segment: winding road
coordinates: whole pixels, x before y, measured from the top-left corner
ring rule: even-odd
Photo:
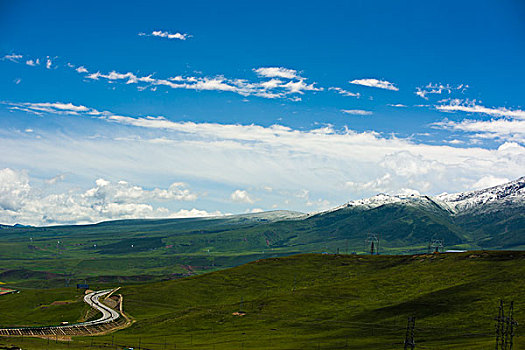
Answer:
[[[103,316],[98,319],[81,323],[75,324],[84,326],[91,325],[95,325],[99,324],[112,322],[118,319],[121,316],[118,312],[103,304],[98,299],[112,292],[112,288],[107,290],[97,291],[92,292],[84,296],[84,301],[93,308],[101,312]]]
[[[116,289],[106,289],[108,290],[94,291],[84,296],[84,301],[94,309],[102,313],[101,317],[95,320],[72,324],[68,324],[56,326],[30,327],[8,328],[0,329],[0,336],[37,336],[41,337],[58,336],[86,335],[101,334],[127,323],[118,312],[100,302],[100,298],[112,293]]]

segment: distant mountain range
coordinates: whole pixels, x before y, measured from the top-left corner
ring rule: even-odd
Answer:
[[[117,220],[93,225],[48,227],[44,228],[2,226],[2,232],[36,233],[45,231],[48,238],[54,233],[74,236],[92,233],[111,232],[111,240],[127,240],[138,233],[150,239],[146,249],[153,249],[167,244],[177,246],[184,239],[179,251],[186,253],[197,253],[205,249],[243,253],[247,251],[261,251],[298,252],[350,250],[363,251],[365,238],[369,232],[380,236],[381,245],[385,252],[410,252],[424,249],[432,239],[444,240],[446,247],[473,249],[525,249],[525,176],[509,183],[481,190],[435,196],[417,195],[395,195],[379,194],[367,199],[352,201],[327,211],[307,214],[289,211],[277,211],[207,218]],[[99,245],[102,252],[105,245]]]
[[[423,195],[395,195],[379,194],[367,199],[352,201],[339,207],[310,216],[309,220],[331,220],[343,222],[355,232],[369,231],[384,235],[390,243],[396,246],[395,242],[404,242],[400,245],[420,244],[433,238],[440,238],[453,245],[468,247],[504,249],[525,249],[525,176],[514,181],[485,189],[451,194],[442,194],[434,197]]]
[[[488,208],[496,209],[498,205],[504,206],[509,205],[523,205],[525,202],[525,176],[513,181],[500,185],[480,190],[450,194],[445,193],[434,197],[423,195],[397,195],[393,196],[385,194],[381,194],[365,199],[353,201],[329,211],[333,211],[348,207],[359,207],[369,209],[375,208],[384,205],[394,204],[405,205],[418,205],[439,206],[441,209],[449,211],[453,214],[459,214],[468,210],[475,210],[480,209],[484,210]]]
[[[410,254],[427,252],[432,240],[444,241],[444,249],[458,249],[525,250],[525,177],[512,182],[483,190],[452,194],[444,194],[434,197],[421,195],[395,196],[380,194],[367,199],[350,202],[331,210],[309,214],[287,211],[274,211],[259,213],[206,218],[120,220],[90,225],[40,227],[0,226],[0,280],[16,281],[29,286],[54,286],[69,273],[74,273],[77,278],[102,281],[134,280],[138,281],[165,279],[234,266],[259,259],[301,253],[366,253],[370,248],[365,244],[368,234],[378,236],[380,254]]]

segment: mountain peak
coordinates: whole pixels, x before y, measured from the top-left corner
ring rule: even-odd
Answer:
[[[507,201],[517,201],[525,203],[525,176],[513,181],[500,185],[484,189],[450,194],[444,193],[434,197],[413,193],[405,194],[391,195],[383,193],[379,193],[371,197],[352,201],[327,211],[330,212],[346,208],[355,208],[372,209],[384,205],[390,204],[413,205],[436,205],[448,211],[456,212],[465,210],[494,202]]]
[[[525,202],[525,176],[516,180],[500,185],[484,189],[452,194],[442,194],[436,197],[436,199],[447,204],[456,211],[464,210],[497,201],[520,201]]]

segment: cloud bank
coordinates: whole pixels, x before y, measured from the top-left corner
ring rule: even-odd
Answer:
[[[436,109],[443,112],[452,113],[459,112],[472,114],[480,116],[491,116],[491,120],[477,119],[465,119],[458,121],[454,121],[446,119],[440,122],[432,123],[433,127],[440,128],[452,131],[459,131],[467,133],[473,138],[484,139],[497,139],[505,141],[511,141],[523,143],[525,139],[525,111],[518,109],[510,109],[503,107],[486,107],[480,104],[475,100],[450,99],[448,103],[444,103],[435,106]]]
[[[58,193],[49,192],[48,188],[36,188],[31,185],[30,178],[26,172],[5,168],[0,170],[0,222],[9,224],[20,223],[35,225],[92,223],[106,220],[139,218],[182,217],[221,215],[220,212],[209,213],[205,211],[196,209],[182,209],[178,211],[172,211],[164,207],[151,204],[153,202],[180,201],[195,201],[198,196],[194,193],[183,183],[173,183],[168,188],[148,190],[124,181],[111,182],[100,178],[95,181],[95,186],[83,191],[69,191]],[[45,186],[55,185],[56,181],[48,181]]]
[[[175,215],[181,208],[170,209],[154,204],[160,200],[164,203],[194,201],[195,206],[211,210],[245,212],[257,198],[257,207],[265,209],[279,208],[307,211],[318,210],[382,192],[393,193],[415,191],[428,194],[468,190],[488,176],[510,179],[522,176],[525,162],[525,148],[517,142],[506,142],[495,149],[424,144],[375,132],[357,132],[349,129],[337,130],[331,127],[300,130],[281,125],[266,126],[175,121],[159,116],[126,116],[67,102],[12,103],[11,108],[22,108],[47,118],[81,117],[97,126],[98,135],[85,134],[81,130],[70,134],[44,133],[39,130],[14,137],[11,131],[0,132],[0,148],[11,151],[2,155],[2,163],[16,171],[18,180],[4,180],[5,192],[11,193],[2,205],[4,222],[81,222],[121,217],[151,217]],[[68,174],[67,179],[59,179],[62,187],[76,176],[92,182],[99,179],[92,188],[80,191],[56,193],[34,207],[48,208],[51,197],[68,204],[72,195],[75,204],[70,208],[91,206],[95,198],[104,197],[104,202],[88,215],[81,214],[84,209],[67,214],[44,218],[43,212],[25,205],[28,193],[34,193],[21,169],[37,169],[46,174]],[[206,196],[198,196],[186,186],[175,185],[162,189],[154,189],[157,181],[168,177],[188,183],[200,193],[210,193]],[[35,174],[48,180],[49,175]]]

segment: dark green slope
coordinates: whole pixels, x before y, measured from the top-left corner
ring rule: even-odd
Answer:
[[[464,232],[468,232],[470,240],[477,243],[480,247],[487,247],[491,249],[525,249],[525,206],[514,203],[506,203],[506,205],[496,204],[498,205],[490,204],[484,206],[482,210],[470,210],[456,216],[454,219],[456,223]]]
[[[217,218],[146,220],[127,220],[80,226],[30,227],[1,227],[0,232],[0,276],[4,276],[0,281],[30,286],[47,286],[64,285],[67,276],[71,274],[73,282],[87,280],[119,281],[169,279],[238,265],[261,258],[313,252],[365,253],[368,249],[364,243],[368,233],[379,235],[381,252],[385,254],[426,252],[430,239],[443,239],[447,249],[525,249],[525,211],[523,205],[512,203],[506,205],[494,204],[456,214],[437,204],[431,198],[422,197],[407,203],[389,203],[372,208],[364,206],[348,206],[315,215],[301,216],[296,213],[278,212]],[[37,272],[27,281],[15,277],[23,275],[28,271]]]
[[[454,254],[379,256],[305,254],[282,258],[260,260],[234,268],[172,281],[123,286],[119,291],[124,296],[124,310],[137,321],[129,328],[110,335],[93,338],[75,338],[72,342],[47,345],[45,340],[3,339],[4,344],[16,344],[25,349],[40,348],[103,348],[114,341],[120,348],[131,347],[157,350],[166,349],[381,349],[402,349],[408,315],[416,317],[415,337],[418,349],[494,349],[494,319],[500,297],[507,303],[514,301],[514,317],[520,325],[525,324],[525,298],[523,277],[525,273],[525,252],[494,252],[486,251]],[[39,303],[48,305],[55,300],[75,300],[75,295],[64,290],[12,295],[0,300],[0,309],[6,313],[6,324],[16,323],[16,314],[21,313],[23,324],[34,324],[32,317],[41,315],[46,323],[79,317],[80,304],[71,304],[67,310],[50,306],[46,315],[38,307]],[[522,349],[525,344],[522,328],[518,326],[514,340],[515,349]],[[245,316],[233,315],[242,310]]]
[[[421,206],[409,206],[393,204],[387,204],[372,209],[366,210],[358,208],[344,208],[334,212],[314,216],[308,219],[313,225],[312,233],[319,236],[328,231],[340,239],[351,239],[356,242],[363,241],[368,232],[378,234],[384,242],[385,248],[399,248],[425,244],[434,236],[445,239],[452,245],[463,243],[462,230],[454,224],[453,218],[444,210],[430,210]]]

